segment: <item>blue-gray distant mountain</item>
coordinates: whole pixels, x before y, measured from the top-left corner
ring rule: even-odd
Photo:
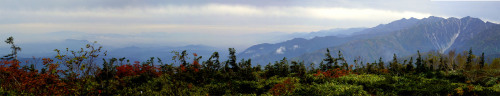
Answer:
[[[388,24],[381,24],[375,27],[366,29],[357,28],[356,30],[348,29],[340,30],[336,30],[336,33],[340,33],[345,32],[351,34],[336,35],[330,34],[332,35],[326,35],[318,37],[315,37],[311,39],[297,38],[283,42],[274,44],[270,44],[266,43],[252,46],[247,49],[239,54],[239,58],[251,58],[254,64],[265,64],[283,59],[284,57],[291,58],[297,57],[307,53],[314,52],[320,49],[323,49],[328,47],[337,46],[344,44],[348,42],[353,41],[389,34],[388,30],[389,31],[394,31],[404,29],[418,22],[418,19],[412,18],[408,19],[404,19],[398,20]],[[313,58],[319,58],[323,56],[319,56],[317,57],[310,57]],[[305,60],[303,59],[297,59],[300,60]]]
[[[348,61],[352,61],[356,57],[362,57],[363,61],[373,62],[381,57],[385,60],[392,59],[393,54],[400,56],[408,56],[416,53],[417,50],[424,52],[435,50],[441,52],[446,52],[452,49],[459,51],[464,51],[472,48],[475,53],[487,52],[486,55],[497,56],[500,52],[500,48],[498,36],[500,36],[500,25],[483,21],[477,18],[468,17],[460,18],[444,18],[431,16],[427,18],[419,19],[414,18],[397,20],[388,24],[382,24],[372,28],[369,28],[346,37],[337,37],[333,36],[317,37],[309,40],[301,39],[296,39],[274,44],[261,44],[253,46],[241,53],[240,56],[246,56],[258,59],[267,58],[259,62],[271,62],[276,61],[276,58],[281,58],[285,57],[297,60],[302,60],[308,63],[318,63],[323,59],[327,47],[332,51],[331,55],[336,56],[338,51],[341,51]],[[274,53],[263,54],[261,53],[251,53],[256,50],[265,50],[265,48],[270,48],[266,51],[271,53],[274,49]],[[315,40],[321,38],[328,38],[323,40]],[[300,47],[293,47],[297,45]]]
[[[348,41],[357,39],[361,39],[365,37],[369,37],[370,35],[363,36],[359,36],[354,38],[352,38],[351,34],[356,34],[356,32],[360,32],[366,28],[353,28],[351,29],[335,29],[328,31],[322,31],[309,33],[309,36],[315,36],[313,35],[323,34],[328,36],[317,37],[317,36],[311,39],[297,38],[283,42],[274,44],[265,43],[252,46],[238,54],[238,58],[247,58],[245,59],[251,58],[253,64],[265,64],[276,61],[280,60],[284,57],[292,57],[299,56],[305,53],[314,51],[319,49],[342,44]],[[343,34],[341,33],[346,32]],[[308,36],[303,36],[306,37]]]
[[[53,52],[54,49],[65,50],[66,48],[70,49],[75,50],[82,48],[85,48],[86,44],[91,44],[93,43],[86,40],[66,39],[66,40],[58,42],[37,43],[31,43],[21,44],[17,45],[20,46],[22,49],[23,50],[19,52],[19,56],[21,57],[25,57],[29,58],[34,57],[52,57],[56,55],[57,54],[54,50]],[[3,51],[10,51],[10,49],[7,49]]]
[[[202,60],[204,60],[212,55],[213,52],[219,52],[221,59],[221,60],[225,60],[225,56],[226,58],[228,53],[227,49],[225,50],[209,46],[203,45],[186,45],[188,46],[174,47],[167,46],[161,47],[141,47],[133,46],[121,48],[119,48],[108,51],[109,56],[107,57],[111,57],[120,58],[125,57],[132,60],[140,61],[144,61],[149,60],[150,57],[158,57],[162,59],[167,62],[172,63],[172,60],[171,60],[174,55],[174,54],[170,52],[174,51],[181,52],[185,50],[188,54],[188,58],[193,58],[193,53],[195,53],[199,56],[203,56]]]

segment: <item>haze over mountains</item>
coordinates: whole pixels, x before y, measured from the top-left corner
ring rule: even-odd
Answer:
[[[418,49],[422,52],[434,51],[445,52],[455,49],[459,52],[472,48],[475,53],[487,52],[487,56],[499,57],[500,51],[499,39],[496,37],[500,36],[500,25],[489,22],[485,22],[478,18],[469,17],[457,18],[445,18],[433,16],[421,19],[411,18],[397,20],[387,24],[383,24],[370,28],[360,28],[338,29],[324,30],[316,32],[304,33],[293,33],[289,34],[279,33],[258,34],[268,38],[268,43],[256,44],[244,50],[238,50],[237,59],[252,59],[252,65],[272,63],[285,57],[290,59],[299,60],[309,63],[319,63],[323,59],[326,52],[326,48],[330,48],[332,56],[337,56],[338,51],[341,51],[348,61],[353,61],[354,57],[359,57],[366,62],[377,60],[381,57],[385,60],[391,60],[394,53],[401,57],[413,55]],[[215,46],[205,45],[165,46],[144,46],[139,45],[117,48],[107,48],[108,52],[108,57],[115,57],[117,58],[126,57],[131,60],[144,61],[152,57],[160,57],[169,61],[173,55],[170,51],[180,51],[187,50],[191,58],[193,53],[197,53],[204,60],[210,56],[213,52],[219,52],[220,56],[220,60],[226,60],[228,52],[226,48],[219,48]],[[56,54],[51,50],[68,48],[71,49],[79,49],[92,42],[85,40],[68,39],[61,42],[53,42],[38,44],[19,44],[24,49],[20,52],[20,56],[24,58],[37,57],[51,57]],[[3,47],[1,53],[7,53],[9,48]]]
[[[131,42],[132,46],[115,47],[107,45],[102,45],[104,49],[108,51],[108,55],[106,58],[114,57],[119,58],[125,57],[133,61],[145,61],[150,59],[150,57],[158,57],[171,63],[171,57],[175,55],[171,51],[181,52],[185,49],[191,58],[193,53],[197,53],[199,56],[203,56],[202,60],[206,59],[214,52],[219,52],[221,60],[226,60],[228,55],[228,48],[219,46],[209,45],[195,44],[179,46],[171,46],[162,42],[158,42],[155,44],[148,44],[152,42],[142,44],[138,44]],[[52,41],[37,43],[25,43],[21,41],[17,41],[16,44],[20,46],[22,50],[19,54],[20,58],[30,59],[33,57],[41,58],[48,57],[53,57],[57,54],[52,50],[57,49],[63,50],[67,48],[70,50],[78,50],[85,47],[86,44],[91,44],[94,42],[83,38],[89,38],[89,39],[104,35],[105,36],[132,38],[132,35],[106,34],[86,34],[82,32],[68,31],[61,31],[57,32],[53,32],[46,34],[36,34],[43,37],[51,37]],[[340,36],[347,36],[367,28],[351,28],[347,29],[341,28],[324,30],[313,32],[305,32],[287,33],[283,32],[261,33],[253,34],[254,39],[263,39],[261,40],[255,40],[262,42],[282,42],[285,40],[293,38],[308,38],[308,39],[316,37],[333,35]],[[154,38],[164,36],[169,37],[168,34],[158,33],[155,37],[153,33],[140,34],[139,38],[153,36]],[[11,50],[6,46],[2,45],[0,53],[8,54]],[[101,42],[107,42],[105,41],[97,41],[98,47]],[[242,51],[245,49],[237,49],[237,53]],[[64,38],[68,38],[60,41],[56,40]]]

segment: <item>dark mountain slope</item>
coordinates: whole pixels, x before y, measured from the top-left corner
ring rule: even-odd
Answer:
[[[460,19],[454,18],[450,18],[446,19],[438,17],[431,17],[419,20],[416,24],[406,29],[397,30],[385,35],[381,35],[372,38],[359,40],[354,40],[344,44],[327,48],[336,51],[341,50],[349,62],[354,60],[352,59],[359,56],[363,58],[363,60],[371,62],[377,60],[381,57],[385,60],[390,60],[394,53],[400,56],[407,56],[416,53],[417,50],[424,52],[435,50],[441,52],[445,52],[451,49],[455,49],[462,51],[472,48],[479,53],[485,51],[492,52],[488,54],[497,54],[498,52],[497,48],[500,48],[498,44],[493,44],[499,42],[494,36],[500,35],[500,33],[494,32],[498,30],[498,24],[488,23],[476,18],[466,17]],[[325,48],[296,57],[296,59],[302,59],[309,63],[313,62],[317,63],[323,59],[318,57],[324,56]]]

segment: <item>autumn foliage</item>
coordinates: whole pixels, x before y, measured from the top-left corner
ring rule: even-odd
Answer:
[[[62,70],[56,70],[57,65],[51,64],[50,59],[44,59],[44,65],[49,65],[49,71],[40,73],[38,70],[32,70],[20,68],[19,64],[20,62],[16,60],[5,61],[5,60],[0,62],[0,74],[2,82],[1,86],[6,89],[22,91],[23,92],[35,94],[40,95],[56,95],[69,94],[73,91],[68,90],[73,87],[61,80],[58,74]]]
[[[143,64],[141,65],[139,61],[135,61],[134,64],[130,65],[129,64],[125,65],[118,66],[116,69],[117,69],[116,75],[119,77],[136,76],[136,75],[145,74],[145,73],[150,74],[157,77],[161,75],[161,73],[160,68],[155,67],[147,64]]]
[[[272,95],[280,96],[283,95],[291,95],[291,94],[294,90],[296,86],[294,86],[295,82],[290,78],[289,78],[285,80],[281,83],[276,84],[269,90]]]
[[[320,70],[318,70],[316,74],[313,75],[321,78],[339,78],[339,77],[347,75],[352,74],[351,70],[342,69],[338,68],[334,69],[328,70],[324,72],[323,72]]]

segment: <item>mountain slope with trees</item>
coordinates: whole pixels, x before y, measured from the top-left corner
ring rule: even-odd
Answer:
[[[321,59],[319,59],[326,48],[337,51],[342,51],[346,57],[347,61],[351,62],[355,59],[360,59],[354,57],[365,57],[360,60],[369,61],[378,60],[381,56],[384,61],[389,61],[393,54],[397,54],[401,56],[406,56],[413,55],[417,49],[424,52],[431,51],[438,51],[442,53],[452,50],[467,50],[471,48],[477,52],[488,52],[487,56],[498,56],[498,48],[500,48],[496,43],[500,41],[494,37],[500,34],[498,31],[499,24],[495,24],[490,22],[485,22],[477,18],[470,17],[456,18],[451,17],[446,19],[439,17],[432,16],[427,18],[419,19],[414,18],[397,20],[388,24],[384,24],[358,32],[346,37],[339,38],[339,41],[336,36],[317,37],[309,40],[303,39],[294,39],[280,43],[259,45],[253,46],[242,52],[239,56],[249,58],[257,58],[265,61],[259,61],[259,63],[266,63],[285,57],[292,58],[295,60],[303,60],[307,63],[320,63]],[[269,54],[261,54],[251,53],[251,51],[260,50],[256,48],[264,48],[272,46],[275,46],[267,49]],[[294,49],[293,45],[308,45]],[[282,54],[277,54],[277,52],[280,48],[285,50],[280,50]],[[329,38],[327,39],[317,40],[321,38]],[[310,45],[312,44],[322,44],[320,45]]]

